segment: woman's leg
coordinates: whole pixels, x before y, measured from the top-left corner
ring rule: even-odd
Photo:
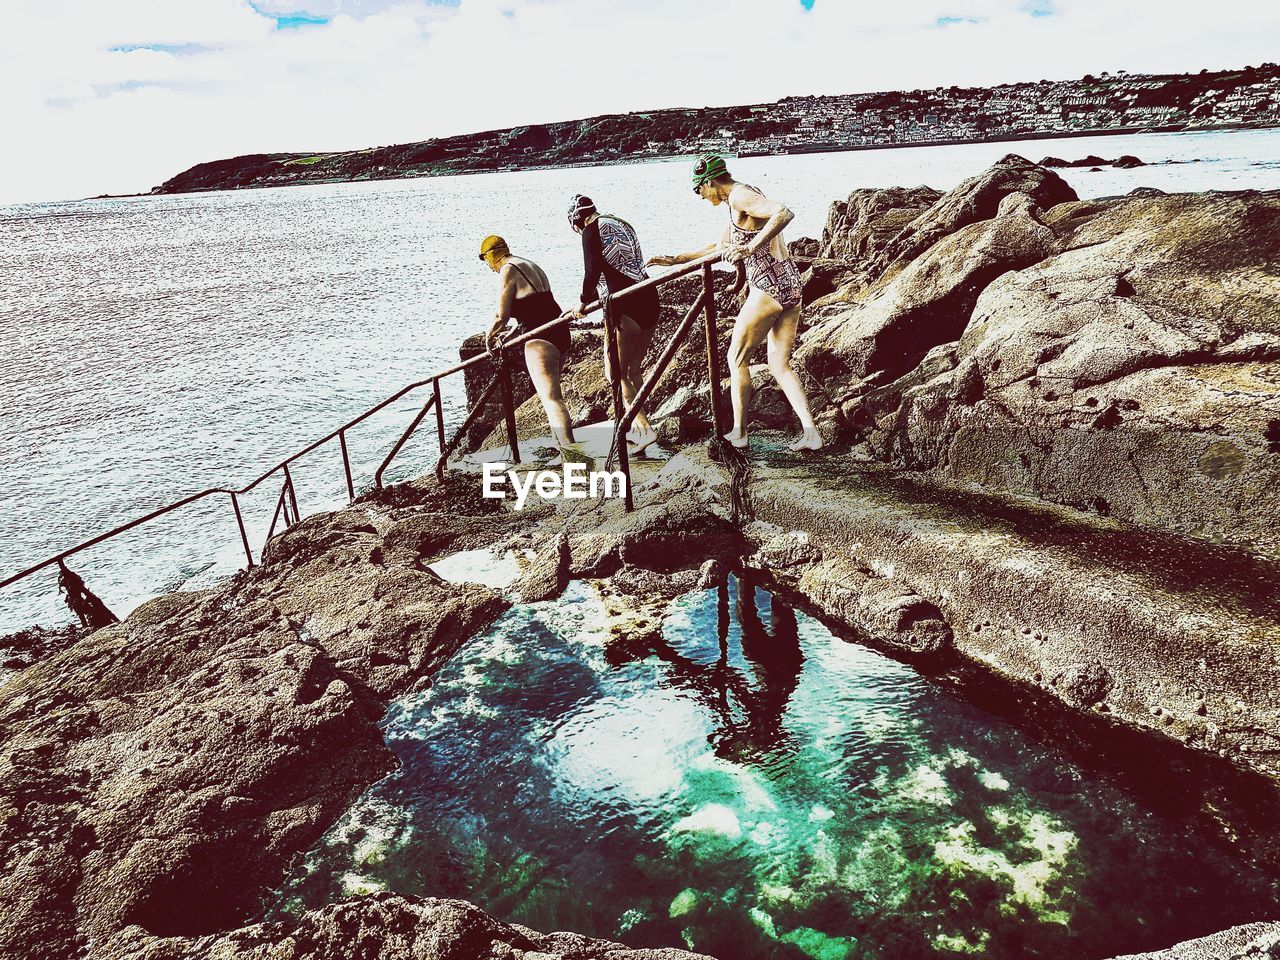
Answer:
[[[628,406],[633,402],[643,383],[643,361],[651,342],[653,331],[644,329],[627,315],[621,315],[617,337],[619,364],[624,375],[621,380],[623,399]],[[642,409],[637,412],[634,422],[634,440],[637,446],[646,446],[656,438],[656,433]]]
[[[797,330],[800,307],[793,307],[786,310],[776,319],[768,333],[768,360],[770,371],[800,420],[802,432],[801,437],[789,445],[791,450],[810,449],[815,450],[822,447],[822,439],[815,425],[803,385],[791,366],[792,351]]]
[[[735,321],[727,356],[731,386],[731,396],[733,411],[733,428],[724,438],[737,447],[746,447],[748,442],[746,420],[752,389],[749,366],[751,356],[768,335],[771,327],[781,308],[777,301],[762,291],[753,287]]]
[[[574,441],[571,421],[562,395],[560,379],[561,355],[554,345],[545,340],[535,339],[525,343],[525,358],[528,371],[546,413],[551,433],[559,445]]]

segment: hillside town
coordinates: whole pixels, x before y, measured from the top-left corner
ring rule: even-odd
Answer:
[[[907,93],[788,98],[771,108],[791,129],[760,136],[726,136],[723,146],[744,155],[882,146],[1151,129],[1188,129],[1219,126],[1270,125],[1280,122],[1280,72],[1274,64],[1264,64],[1247,83],[1215,84],[1206,75],[1170,76],[1116,74],[1085,77],[1079,80],[1002,85],[992,88],[938,88]]]
[[[785,98],[773,104],[672,108],[517,127],[346,152],[248,155],[199,164],[154,188],[157,193],[442,175],[460,173],[635,162],[712,150],[746,156],[1053,137],[1092,134],[1280,125],[1280,65],[1268,63],[1235,70],[1164,75],[1102,73],[1071,80],[1025,82],[985,88],[938,87],[926,90]]]

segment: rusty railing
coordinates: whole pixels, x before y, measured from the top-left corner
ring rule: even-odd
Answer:
[[[585,306],[585,315],[603,310],[612,376],[612,399],[615,427],[609,462],[616,456],[625,477],[625,509],[632,509],[630,465],[624,437],[639,408],[651,394],[701,310],[704,315],[712,413],[718,434],[723,432],[718,354],[715,342],[716,306],[711,267],[722,258],[715,252]],[[382,489],[383,474],[433,408],[440,455],[435,472],[442,479],[447,463],[496,392],[500,391],[508,441],[514,463],[521,463],[512,390],[510,355],[514,348],[549,331],[558,319],[502,343],[496,350],[499,369],[450,440],[446,435],[440,381],[486,361],[493,353],[479,354],[405,387],[270,468],[240,488],[216,487],[199,491],[61,551],[0,580],[1,589],[51,566],[66,572],[67,559],[105,541],[209,497],[227,496],[245,555],[247,570],[256,564],[239,499],[280,473],[282,482],[263,548],[264,552],[281,521],[285,531],[302,519],[290,465],[332,440],[338,440],[349,502],[356,500],[356,493],[346,435],[351,429],[416,390],[431,386],[431,395],[372,474],[375,488]],[[653,288],[701,270],[704,288],[679,325],[632,404],[623,409],[614,334],[617,321],[614,301],[635,292]],[[734,290],[739,289],[744,279],[741,269]]]

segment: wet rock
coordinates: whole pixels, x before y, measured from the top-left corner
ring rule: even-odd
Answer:
[[[1074,664],[1052,678],[1051,682],[1065,698],[1080,706],[1090,706],[1104,700],[1110,691],[1113,682],[1110,674],[1097,660],[1082,664]]]
[[[552,599],[562,594],[570,579],[571,558],[568,534],[562,531],[554,540],[539,552],[528,570],[521,577],[515,588],[524,603],[540,602]]]
[[[953,634],[938,608],[900,583],[888,578],[877,577],[847,559],[836,556],[806,569],[799,579],[799,590],[827,614],[870,636],[875,642],[912,654],[936,656],[950,648]]]
[[[570,933],[541,934],[524,927],[495,920],[471,904],[457,900],[407,898],[388,894],[378,894],[308,912],[295,924],[264,923],[221,934],[198,937],[152,937],[136,926],[126,929],[100,946],[94,955],[104,960],[190,960],[212,956],[229,960],[312,960],[316,957],[359,957],[363,960],[584,960],[589,957],[601,960],[712,960],[706,956],[675,949],[635,949]]]
[[[1194,940],[1181,943],[1164,950],[1112,958],[1112,960],[1273,960],[1280,955],[1280,922],[1273,921],[1247,924]]]
[[[1123,169],[1129,169],[1147,165],[1138,157],[1132,155],[1122,155],[1112,162],[1112,167]]]
[[[951,646],[952,634],[939,609],[894,579],[880,576],[836,550],[823,550],[806,531],[792,530],[767,537],[743,565],[761,573],[774,584],[798,593],[828,616],[865,635],[877,643],[909,654],[938,655]],[[770,526],[757,522],[750,532],[758,535]]]
[[[88,634],[90,630],[77,624],[69,624],[64,626],[47,628],[38,626],[22,630],[0,637],[0,669],[20,670],[73,644]]]
[[[800,531],[790,531],[767,540],[746,563],[757,569],[780,572],[794,568],[801,568],[819,563],[823,556],[821,549],[814,544],[807,533]]]
[[[579,577],[604,577],[614,573],[624,565],[665,572],[697,567],[711,556],[727,561],[737,556],[741,549],[741,538],[737,530],[714,506],[699,483],[678,481],[672,484],[655,487],[637,494],[636,509],[628,514],[615,509],[606,501],[588,501],[589,506],[571,516],[565,524],[572,542],[573,575]]]

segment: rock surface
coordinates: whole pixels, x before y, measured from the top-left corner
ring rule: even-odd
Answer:
[[[1062,252],[994,280],[981,294],[961,335],[929,371],[871,394],[853,417],[876,456],[957,483],[970,483],[1055,502],[1149,526],[1268,551],[1280,551],[1280,533],[1272,492],[1280,486],[1280,461],[1272,435],[1280,435],[1280,328],[1275,307],[1280,295],[1280,194],[1216,194],[1203,196],[1176,195],[1061,207],[1045,220],[1059,232]]]
[[[253,925],[227,934],[193,938],[152,938],[134,926],[115,936],[94,953],[102,960],[193,960],[210,956],[225,960],[317,960],[321,958],[358,958],[362,960],[713,960],[706,956],[673,949],[635,949],[570,933],[541,934],[519,925],[500,923],[465,901],[438,899],[415,899],[386,894],[379,894],[310,911],[294,927],[276,923]]]
[[[1280,780],[1280,564],[1239,551],[1134,530],[1122,524],[1013,498],[947,492],[922,477],[901,476],[868,465],[827,463],[805,483],[797,483],[794,460],[779,454],[756,458],[752,482],[757,521],[744,532],[758,546],[749,564],[830,621],[906,658],[953,656],[1055,699],[1068,711],[1113,719]],[[665,465],[667,476],[700,477],[724,496],[724,475],[701,451],[688,450]]]
[[[858,267],[862,275],[811,306],[796,361],[811,385],[811,398],[827,433],[865,444],[865,452],[886,463],[928,473],[938,482],[1011,492],[1160,529],[1275,553],[1280,550],[1280,527],[1269,491],[1280,485],[1280,268],[1280,193],[1253,192],[1168,195],[1140,188],[1127,198],[1080,202],[1056,174],[1012,155],[934,201]],[[861,212],[845,202],[832,206],[825,249],[859,249],[871,243]],[[894,210],[923,196],[902,190],[871,192],[859,199],[867,211]]]
[[[504,610],[506,600],[483,586],[446,584],[424,565],[443,548],[499,535],[510,523],[486,502],[424,486],[390,507],[371,500],[348,510],[307,519],[273,541],[261,565],[220,590],[168,595],[145,604],[121,624],[103,629],[24,670],[4,686],[0,709],[0,955],[60,959],[133,923],[159,935],[209,933],[234,924],[251,912],[294,854],[315,840],[367,784],[386,773],[394,762],[377,726],[387,699],[424,681],[465,639]]]
[[[1206,937],[1182,943],[1168,949],[1149,953],[1126,955],[1112,960],[1273,960],[1280,957],[1280,922],[1247,924]]]

